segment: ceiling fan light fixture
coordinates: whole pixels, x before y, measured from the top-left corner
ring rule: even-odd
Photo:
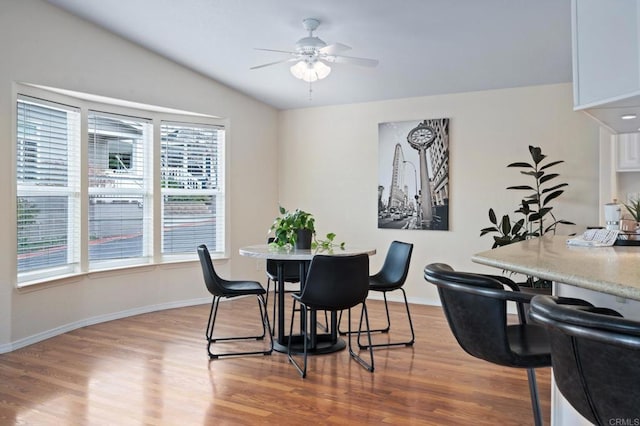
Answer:
[[[319,79],[323,79],[327,77],[330,73],[331,71],[331,67],[327,66],[327,65],[320,61],[316,61],[313,66],[314,69],[317,74],[318,78]]]
[[[327,77],[331,71],[331,68],[325,64],[319,61],[317,61],[310,63],[306,61],[300,61],[289,68],[293,76],[304,81],[309,82],[314,82],[320,79]]]

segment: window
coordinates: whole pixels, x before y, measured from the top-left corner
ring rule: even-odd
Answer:
[[[72,273],[77,267],[80,257],[77,248],[79,225],[79,147],[79,110],[62,105],[22,96],[17,101],[17,137],[16,156],[17,196],[17,272],[30,279],[36,279],[42,276],[41,271],[58,274]]]
[[[149,120],[90,111],[88,117],[88,133],[89,207],[88,212],[89,234],[89,260],[91,269],[110,265],[106,261],[147,258],[151,255],[150,244],[144,242],[151,236],[149,207],[150,193],[150,178],[151,164],[147,164],[150,156],[152,139],[152,127]]]
[[[223,166],[224,128],[209,126],[163,122],[161,128],[162,245],[162,253],[171,255],[176,254],[193,253],[198,245],[203,243],[207,245],[211,251],[223,253],[224,249],[224,202],[223,181],[224,173]]]
[[[20,286],[66,275],[125,266],[184,259],[197,259],[196,246],[205,242],[213,254],[225,255],[225,224],[224,161],[225,129],[210,118],[160,113],[152,107],[147,111],[94,103],[61,95],[51,96],[61,103],[40,99],[41,91],[25,89],[26,94],[18,95],[16,113],[17,279]],[[159,200],[154,202],[153,188],[160,188]]]

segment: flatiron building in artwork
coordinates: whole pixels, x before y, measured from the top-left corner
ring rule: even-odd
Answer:
[[[449,193],[448,183],[449,165],[449,119],[441,118],[410,122],[381,123],[379,127],[380,135],[380,155],[388,157],[380,159],[380,178],[378,194],[378,228],[448,230],[448,215]],[[390,164],[390,173],[384,170],[386,164]]]

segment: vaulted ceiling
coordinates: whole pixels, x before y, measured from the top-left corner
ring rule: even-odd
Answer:
[[[339,104],[566,82],[571,82],[571,35],[570,0],[194,0],[46,0],[53,4],[144,47],[279,109]],[[370,68],[334,63],[332,72],[326,79],[313,83],[310,100],[309,84],[293,77],[289,71],[290,62],[253,70],[249,67],[288,58],[287,54],[254,50],[260,48],[291,51],[297,40],[307,35],[301,20],[309,17],[318,18],[322,22],[314,34],[329,44],[337,42],[353,47],[347,55],[379,59],[378,67]]]

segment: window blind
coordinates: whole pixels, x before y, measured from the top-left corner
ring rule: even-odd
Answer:
[[[150,164],[152,136],[152,126],[149,120],[94,111],[88,111],[88,147],[89,203],[88,215],[89,235],[89,259],[90,269],[101,268],[111,262],[121,260],[136,260],[132,263],[145,263],[150,256],[151,238],[150,174],[151,170]]]
[[[162,239],[161,250],[163,254],[194,254],[198,245],[206,244],[211,252],[224,253],[224,225],[225,209],[224,186],[224,153],[225,131],[223,127],[211,126],[198,124],[161,122],[161,177],[162,199]]]
[[[72,272],[78,266],[80,257],[78,240],[79,220],[79,194],[80,176],[79,172],[80,120],[79,110],[68,106],[25,96],[19,94],[17,104],[16,150],[17,220],[17,260],[18,282]]]

